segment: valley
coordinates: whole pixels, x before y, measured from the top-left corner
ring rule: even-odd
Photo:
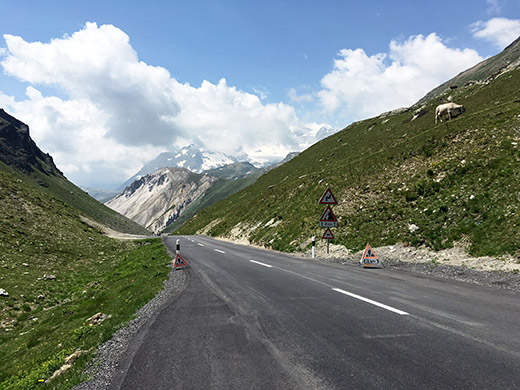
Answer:
[[[506,328],[517,320],[520,258],[520,37],[497,55],[447,81],[413,105],[352,123],[339,132],[327,126],[306,133],[292,128],[304,150],[274,165],[256,166],[241,157],[203,150],[194,145],[158,155],[120,187],[118,194],[102,204],[67,179],[49,154],[42,152],[30,136],[29,126],[0,109],[0,388],[21,389],[44,386],[69,389],[92,378],[84,369],[98,353],[97,348],[139,317],[137,312],[166,286],[175,292],[150,307],[142,324],[142,341],[162,311],[186,325],[179,340],[167,338],[172,346],[165,354],[178,350],[189,356],[191,344],[182,342],[207,333],[213,307],[220,322],[216,328],[232,341],[239,336],[245,342],[226,344],[233,351],[243,351],[226,362],[218,336],[208,345],[215,355],[187,360],[203,370],[210,364],[221,364],[230,382],[246,386],[248,378],[233,378],[233,368],[244,364],[248,370],[258,369],[255,351],[273,368],[272,386],[300,387],[298,372],[304,373],[311,386],[322,386],[324,376],[337,388],[348,379],[339,374],[343,365],[326,368],[324,355],[345,358],[337,329],[347,319],[353,325],[344,341],[361,345],[361,338],[373,348],[348,362],[359,386],[375,384],[366,379],[364,363],[384,351],[392,365],[394,347],[407,349],[396,363],[401,371],[413,360],[417,369],[409,378],[386,370],[380,382],[430,385],[435,377],[435,369],[424,376],[415,374],[433,362],[450,377],[437,383],[441,388],[457,381],[457,371],[443,360],[445,350],[450,350],[453,361],[460,350],[476,370],[489,370],[478,379],[464,371],[464,386],[502,382],[512,388],[518,353],[508,346]],[[365,280],[355,288],[375,301],[390,297],[387,304],[409,304],[412,320],[392,319],[394,328],[408,331],[384,333],[376,325],[389,319],[384,315],[372,323],[374,337],[361,330],[367,315],[366,307],[358,306],[355,315],[343,306],[347,288],[355,283],[348,278]],[[317,201],[330,186],[339,203],[333,206],[339,227],[333,228],[332,253],[327,256],[318,220],[324,209]],[[357,267],[360,251],[369,243],[391,269],[367,273]],[[173,240],[180,236],[190,267],[172,273]],[[448,101],[463,105],[465,109],[446,121],[436,122],[435,107]],[[227,388],[228,383],[210,375],[197,378],[203,386]],[[463,290],[457,298],[468,303],[462,314],[446,301]],[[138,354],[125,362],[142,368],[147,357]],[[309,260],[313,236],[318,238],[318,260]],[[328,320],[307,324],[308,310]],[[479,312],[480,301],[472,295],[485,297],[487,314]],[[130,381],[141,374],[137,369],[118,379]],[[430,344],[429,360],[414,360]],[[201,328],[189,328],[190,315],[201,321]],[[259,381],[266,371],[260,370],[250,376]],[[288,344],[291,356],[279,355]],[[163,326],[149,334],[170,332]],[[178,376],[179,384],[194,375]],[[492,321],[502,319],[497,332]],[[146,378],[155,378],[154,371],[146,371]],[[490,370],[488,352],[495,358]],[[323,337],[307,338],[324,330]],[[283,314],[294,309],[294,319]],[[224,241],[247,244],[245,248]],[[279,307],[273,317],[269,308]]]

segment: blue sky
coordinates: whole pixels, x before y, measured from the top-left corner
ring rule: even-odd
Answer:
[[[156,155],[177,145],[196,143],[207,149],[245,156],[258,163],[282,158],[287,152],[308,146],[308,138],[302,139],[298,134],[315,132],[322,127],[343,128],[353,121],[377,115],[384,111],[412,104],[434,87],[485,58],[496,54],[520,34],[520,0],[400,1],[127,1],[48,1],[0,0],[2,19],[0,26],[0,106],[30,125],[32,137],[43,150],[54,156],[59,167],[77,184],[114,188]]]

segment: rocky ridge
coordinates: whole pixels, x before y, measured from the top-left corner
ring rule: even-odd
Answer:
[[[195,174],[183,168],[176,168],[169,167],[162,168],[135,181],[119,195],[105,203],[109,207],[145,227],[157,233],[164,229],[170,222],[178,218],[183,211],[195,200],[206,192],[218,178],[212,176]]]
[[[7,165],[13,166],[21,170],[26,173],[31,173],[36,169],[47,175],[57,175],[62,176],[62,174],[55,165],[51,156],[42,152],[30,136],[29,131],[29,126],[8,114],[4,110],[0,108],[0,160]]]

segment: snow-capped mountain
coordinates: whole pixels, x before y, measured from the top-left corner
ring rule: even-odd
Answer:
[[[300,129],[293,131],[293,134],[297,140],[301,151],[309,147],[315,143],[339,131],[335,129],[330,126],[331,125],[326,125],[322,124],[322,125],[309,126],[304,129]]]
[[[117,188],[118,191],[122,191],[136,180],[143,176],[154,172],[161,168],[168,167],[175,167],[184,168],[196,173],[201,173],[206,170],[219,167],[243,160],[238,158],[232,157],[220,152],[206,151],[192,144],[185,147],[169,152],[164,152],[160,154],[154,159],[144,165],[142,169]]]
[[[154,159],[144,165],[142,169],[117,188],[116,190],[120,192],[135,181],[139,179],[143,176],[154,172],[159,169],[165,167],[174,167],[185,168],[196,173],[201,173],[208,170],[217,168],[237,162],[248,162],[253,164],[257,168],[263,168],[278,162],[276,160],[262,161],[257,159],[253,156],[243,155],[233,157],[221,152],[208,151],[193,144],[180,148],[178,148],[171,152],[164,152],[160,154]],[[299,150],[303,150],[315,143],[335,133],[337,130],[326,124],[310,124],[305,127],[292,132],[297,141]]]
[[[186,169],[166,167],[144,176],[136,180],[119,195],[105,203],[109,207],[130,219],[155,232],[159,232],[163,229],[172,221],[178,218],[182,213],[192,202],[205,193],[218,178],[212,176],[193,173]]]

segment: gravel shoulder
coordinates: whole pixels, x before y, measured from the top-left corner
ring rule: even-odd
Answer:
[[[515,291],[520,291],[520,259],[510,256],[506,256],[498,258],[488,257],[472,257],[468,255],[464,248],[460,246],[442,251],[436,252],[423,248],[406,247],[401,245],[374,247],[374,252],[386,268],[429,275],[498,288],[503,288]],[[358,265],[362,255],[362,251],[354,253],[339,245],[330,245],[329,255],[326,254],[325,244],[318,245],[316,260],[343,264]],[[299,255],[311,259],[311,251]]]
[[[153,237],[151,234],[149,236],[143,235],[135,235],[126,233],[122,233],[114,230],[105,225],[88,218],[84,216],[80,216],[81,221],[98,230],[107,236],[111,238],[122,240],[128,240],[145,239]]]
[[[136,318],[127,325],[116,332],[110,340],[99,346],[95,357],[85,370],[85,374],[92,378],[90,381],[82,383],[74,387],[74,390],[104,390],[110,388],[113,380],[117,375],[119,362],[124,354],[135,339],[142,328],[151,325],[165,304],[173,299],[183,291],[187,284],[188,280],[187,273],[183,270],[177,270],[170,273],[169,279],[165,281],[163,289],[150,301],[136,313]]]

